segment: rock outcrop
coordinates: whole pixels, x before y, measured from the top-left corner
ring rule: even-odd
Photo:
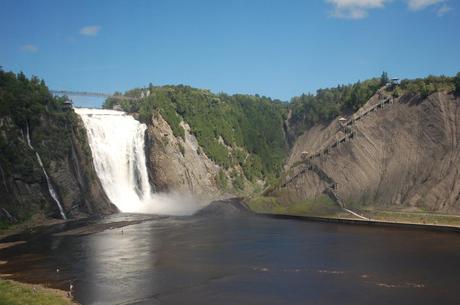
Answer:
[[[337,186],[336,192],[346,204],[359,207],[370,206],[388,209],[439,211],[450,213],[460,213],[460,99],[450,94],[437,92],[424,99],[418,95],[405,95],[367,114],[350,126],[351,130],[345,130],[337,119],[326,125],[316,125],[308,130],[296,140],[286,166],[286,179],[271,193],[283,200],[292,202],[315,198],[328,191],[331,185],[302,162],[302,153],[311,155],[321,151],[325,154],[308,161],[322,170]],[[370,99],[357,113],[363,113],[372,108],[386,98],[379,93]],[[350,132],[354,135],[331,149],[333,144]]]
[[[180,137],[175,137],[171,128],[161,115],[158,114],[153,116],[151,122],[148,126],[146,138],[149,174],[151,180],[157,191],[176,191],[182,193],[189,193],[207,200],[211,200],[216,199],[222,196],[221,192],[217,186],[216,181],[220,168],[203,153],[194,135],[190,133],[190,128],[185,122],[181,124],[185,131],[185,140]]]
[[[241,198],[228,198],[230,199],[214,201],[202,209],[198,211],[194,214],[195,216],[218,217],[239,217],[254,214],[242,200]]]

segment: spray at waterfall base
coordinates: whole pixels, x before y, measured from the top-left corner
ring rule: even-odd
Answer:
[[[149,182],[145,153],[145,134],[147,127],[124,112],[112,110],[77,108],[76,113],[80,115],[86,127],[89,144],[92,152],[93,161],[97,174],[108,197],[122,212],[170,215],[190,215],[203,206],[193,196],[175,193],[154,193]]]

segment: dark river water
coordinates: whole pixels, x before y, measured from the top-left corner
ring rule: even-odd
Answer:
[[[72,280],[75,299],[83,304],[265,304],[383,304],[387,305],[406,304],[460,304],[460,234],[414,230],[285,220],[246,216],[230,217],[202,217],[182,218],[164,217],[125,227],[107,230],[84,236],[57,236],[52,233],[85,223],[75,223],[53,228],[27,237],[27,243],[0,251],[0,259],[9,262],[0,266],[0,273],[10,273],[14,279],[45,284],[66,290]],[[146,216],[119,214],[98,221],[105,222],[139,219]]]

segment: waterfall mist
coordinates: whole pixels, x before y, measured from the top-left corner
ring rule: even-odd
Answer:
[[[190,215],[200,207],[197,201],[190,197],[178,194],[153,193],[149,182],[144,147],[144,139],[147,126],[121,111],[80,108],[75,110],[81,117],[85,125],[92,154],[94,165],[98,176],[109,199],[123,212],[175,215]]]

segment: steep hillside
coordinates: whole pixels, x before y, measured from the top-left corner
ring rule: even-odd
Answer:
[[[28,80],[21,74],[17,75],[0,71],[0,183],[0,222],[7,223],[24,220],[35,214],[40,213],[50,217],[63,218],[55,201],[50,194],[49,185],[55,190],[57,198],[61,204],[65,215],[69,218],[78,217],[82,215],[109,213],[117,209],[108,201],[95,173],[85,131],[79,118],[69,109],[64,106],[63,101],[53,98],[43,82],[35,78]],[[40,165],[41,160],[44,170]]]
[[[107,100],[105,108],[119,107],[128,112],[132,113],[149,126],[150,153],[152,179],[159,189],[186,189],[193,192],[213,194],[217,191],[236,193],[234,192],[246,193],[256,189],[262,189],[265,182],[274,180],[281,172],[284,160],[287,155],[288,147],[283,127],[287,111],[286,104],[265,97],[241,95],[214,94],[207,90],[197,89],[185,86],[172,86],[156,87],[152,86],[146,90],[137,89],[126,92],[127,96],[143,96],[141,100],[120,102],[116,100]]]
[[[384,89],[380,90],[354,114],[344,115],[346,121],[341,124],[337,118],[329,123],[318,123],[307,129],[295,142],[286,164],[286,174],[279,185],[270,193],[284,202],[299,202],[319,197],[332,192],[348,207],[359,209],[371,209],[376,208],[393,210],[440,211],[451,213],[460,213],[460,99],[453,94],[455,88],[454,79],[446,78],[429,78],[425,80],[406,81],[396,88]]]

